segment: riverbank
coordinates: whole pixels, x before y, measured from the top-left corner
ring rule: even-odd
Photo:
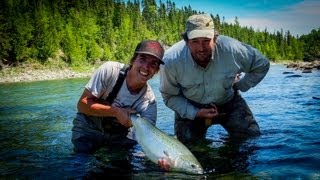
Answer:
[[[300,70],[304,73],[310,73],[313,71],[311,70],[317,69],[315,70],[320,70],[320,60],[314,60],[316,61],[308,62],[290,62],[286,64],[285,64],[287,68],[292,68],[296,70]]]
[[[69,67],[65,67],[55,68],[43,66],[24,65],[17,67],[8,67],[4,69],[0,70],[0,83],[28,82],[34,81],[51,80],[60,79],[79,78],[83,78],[90,77],[94,71],[98,66],[89,66],[84,69],[80,70],[74,70]],[[312,62],[283,62],[282,64],[286,65],[287,68],[293,68],[296,70],[308,71],[310,72],[314,69],[320,69],[320,61],[316,61]]]
[[[23,67],[11,67],[0,70],[0,84],[6,83],[23,82],[41,81],[46,80],[66,79],[73,78],[83,78],[90,77],[96,68],[94,66],[90,67],[86,67],[86,69],[78,70],[73,70],[72,68],[68,67],[59,68],[39,67],[25,66],[21,66]]]

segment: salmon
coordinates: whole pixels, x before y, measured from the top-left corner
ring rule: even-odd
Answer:
[[[201,165],[196,158],[188,148],[177,139],[167,134],[159,129],[144,118],[138,115],[132,114],[131,117],[132,123],[135,130],[135,138],[148,158],[153,162],[157,164],[159,159],[165,159],[169,163],[170,167],[170,171],[176,171],[183,172],[191,174],[202,174],[204,173],[203,169]]]

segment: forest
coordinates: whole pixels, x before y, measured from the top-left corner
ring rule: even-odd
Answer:
[[[191,14],[204,13],[189,6],[177,8],[173,1],[137,0],[130,0],[126,1],[120,0],[0,0],[0,59],[2,63],[16,65],[27,62],[37,62],[45,64],[51,61],[62,61],[72,67],[86,66],[101,61],[111,60],[128,63],[137,43],[144,39],[157,39],[167,48],[181,39],[180,34],[185,30],[185,21]],[[216,31],[221,35],[226,35],[247,43],[258,49],[273,62],[286,60],[295,61],[311,61],[320,59],[320,28],[312,30],[308,35],[294,36],[288,31],[281,30],[270,33],[267,28],[263,30],[255,30],[251,27],[240,27],[239,19],[235,17],[234,23],[226,23],[219,14],[210,14],[214,21]]]

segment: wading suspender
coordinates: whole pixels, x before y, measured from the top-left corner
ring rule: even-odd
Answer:
[[[119,73],[119,75],[115,85],[112,90],[109,94],[106,100],[108,103],[112,104],[112,102],[113,102],[121,87],[125,78],[126,78],[127,72],[129,68],[129,65],[124,65],[121,69]]]

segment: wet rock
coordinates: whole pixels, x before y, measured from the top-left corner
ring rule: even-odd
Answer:
[[[307,62],[292,62],[288,64],[287,63],[287,68],[294,68],[296,70],[301,70],[305,73],[311,73],[313,69],[315,69],[320,70],[320,60],[315,60],[317,61]]]
[[[294,74],[294,72],[289,72],[285,71],[285,72],[282,73],[284,74]]]
[[[303,77],[300,75],[295,74],[293,75],[286,76],[286,78],[299,77]]]
[[[306,69],[302,70],[302,73],[312,73],[312,70],[310,69]]]

